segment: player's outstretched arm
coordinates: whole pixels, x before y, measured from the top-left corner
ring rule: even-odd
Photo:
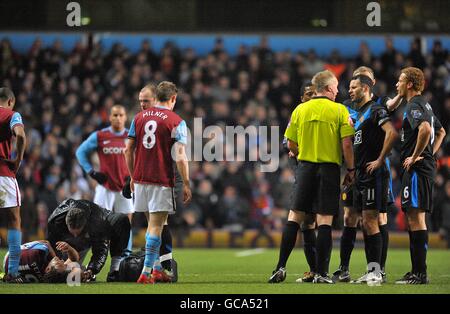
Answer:
[[[386,105],[389,111],[391,112],[393,111],[401,104],[402,98],[400,95],[396,95],[394,98],[390,99],[386,102]]]
[[[96,239],[91,242],[92,246],[92,256],[87,268],[87,271],[91,272],[92,275],[95,275],[101,271],[106,262],[108,253],[108,241],[106,240],[100,239]]]

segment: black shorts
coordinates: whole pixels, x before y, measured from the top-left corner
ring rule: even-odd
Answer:
[[[404,171],[402,178],[401,197],[401,206],[403,211],[408,211],[408,209],[419,209],[426,212],[431,213],[432,211],[432,203],[433,187],[434,181],[427,177],[419,174],[415,171],[408,172]]]
[[[339,210],[340,176],[340,168],[337,164],[327,163],[315,163],[300,161],[298,164],[296,174],[296,183],[294,186],[294,196],[292,209],[309,213],[314,213],[324,215],[333,215],[338,214]]]
[[[364,171],[364,172],[357,171],[354,187],[353,204],[354,209],[359,212],[363,210],[377,210],[381,213],[386,213],[387,209],[389,190],[389,172],[384,168],[379,168],[371,176]]]
[[[110,240],[110,253],[111,257],[118,256],[123,256],[125,255],[129,239],[131,227],[128,216],[124,214],[117,214],[122,216],[116,219],[112,225],[112,232]]]

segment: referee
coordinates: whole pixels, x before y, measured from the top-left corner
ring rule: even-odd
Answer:
[[[293,208],[299,215],[304,217],[308,213],[316,213],[318,229],[318,233],[316,245],[316,274],[313,283],[334,283],[328,275],[328,269],[331,255],[332,241],[331,227],[334,215],[338,214],[339,206],[340,180],[340,168],[343,153],[347,166],[347,172],[343,185],[348,185],[353,181],[355,172],[352,142],[354,131],[350,121],[349,113],[345,106],[334,102],[338,91],[338,80],[331,71],[323,71],[318,73],[313,77],[312,82],[316,90],[316,96],[309,101],[296,108],[292,114],[289,126],[284,134],[288,141],[288,147],[297,157],[299,161],[296,174],[297,185],[294,192],[294,199]]]

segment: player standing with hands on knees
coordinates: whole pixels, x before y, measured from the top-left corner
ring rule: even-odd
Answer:
[[[183,202],[188,203],[192,196],[189,181],[189,173],[187,157],[185,151],[185,146],[187,142],[187,129],[185,121],[173,112],[178,92],[176,86],[172,82],[163,81],[157,86],[156,95],[158,105],[140,112],[134,118],[128,135],[129,139],[125,152],[126,162],[132,177],[130,185],[135,195],[135,210],[146,213],[148,224],[146,239],[144,268],[137,283],[150,284],[158,282],[170,282],[171,278],[163,271],[159,261],[159,253],[161,242],[161,232],[169,214],[173,214],[175,210],[175,199],[174,195],[175,175],[173,165],[174,158],[183,182]]]

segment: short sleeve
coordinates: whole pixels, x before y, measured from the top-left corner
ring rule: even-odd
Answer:
[[[135,126],[135,119],[133,119],[133,120],[130,127],[128,134],[129,139],[130,138],[134,138],[136,137]]]
[[[436,116],[432,117],[434,118],[434,124],[433,126],[436,131],[440,130],[443,127],[441,123],[437,117]]]
[[[187,128],[186,123],[183,119],[176,128],[175,135],[175,140],[185,145],[187,145]]]
[[[377,126],[381,126],[385,123],[389,121],[390,121],[390,116],[388,111],[386,108],[379,106],[380,107],[376,107],[373,113],[373,117],[374,121]]]
[[[297,117],[297,110],[294,110],[294,112],[292,114],[286,130],[284,135],[288,141],[289,140],[290,140],[296,143],[298,143],[298,139],[297,136],[298,132]]]
[[[14,128],[17,125],[23,125],[23,121],[21,116],[20,113],[16,112],[15,112],[12,117],[10,121],[10,128],[12,132]]]
[[[352,120],[347,109],[344,105],[340,105],[340,120],[339,118],[340,123],[339,127],[340,137],[343,138],[351,136],[354,134],[354,129],[352,125]]]
[[[428,121],[428,114],[419,104],[413,103],[408,107],[406,109],[406,117],[410,124],[410,125],[413,130],[417,128],[423,121]]]

